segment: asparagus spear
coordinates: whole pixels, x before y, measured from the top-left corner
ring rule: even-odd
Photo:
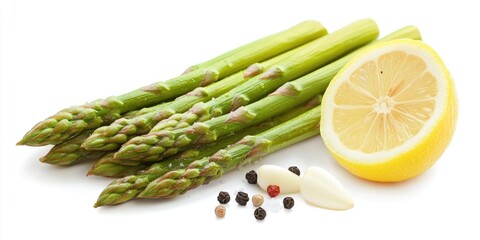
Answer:
[[[65,166],[72,165],[80,161],[84,161],[97,159],[103,156],[106,152],[96,152],[88,151],[81,147],[81,144],[92,134],[93,130],[86,130],[78,135],[66,141],[54,146],[47,154],[40,159],[41,162],[47,163],[55,165]]]
[[[85,130],[77,135],[61,143],[56,145],[44,156],[40,160],[41,162],[50,164],[54,165],[65,166],[69,166],[77,163],[83,161],[96,160],[100,158],[108,152],[104,151],[89,151],[80,146],[93,132],[93,130]],[[139,115],[140,111],[136,110],[125,113],[122,118],[128,119]]]
[[[246,107],[241,107],[227,115],[222,116],[203,122],[198,122],[190,127],[167,131],[156,132],[134,138],[124,144],[114,157],[121,159],[129,159],[137,161],[157,161],[162,158],[173,155],[183,148],[193,144],[204,144],[215,140],[230,133],[239,131],[247,127],[258,123],[274,116],[285,112],[315,96],[323,92],[333,76],[345,63],[346,57],[292,82],[288,82],[269,96]],[[352,31],[352,35],[344,42],[344,34],[336,35],[341,39],[336,38],[336,42],[341,42],[326,55],[334,55],[346,48],[351,49],[352,42],[356,46],[364,44],[376,38],[378,34],[378,30],[374,20],[365,19],[356,22],[338,31]],[[308,66],[318,66],[317,61],[325,57],[308,53],[310,57],[305,60],[304,56],[293,55],[289,63],[273,67],[264,73],[260,78],[278,78],[289,72]],[[264,84],[275,82],[269,81]],[[325,54],[325,50],[320,52]]]
[[[151,164],[144,163],[136,161],[119,161],[113,157],[115,152],[108,152],[103,155],[100,159],[96,161],[88,172],[86,176],[93,175],[107,177],[117,178],[135,174],[139,171],[148,168]]]
[[[148,109],[139,112],[148,112],[133,118],[127,119],[122,118],[117,120],[110,125],[98,128],[94,132],[82,145],[85,149],[98,151],[101,150],[117,150],[124,143],[133,137],[148,133],[158,122],[171,116],[176,113],[181,113],[186,111],[196,103],[207,101],[222,95],[251,78],[261,73],[266,69],[290,57],[299,47],[268,60],[262,63],[256,63],[248,67],[245,71],[241,71],[222,80],[209,85],[205,87],[199,87],[188,93],[170,102],[157,105]]]
[[[238,134],[234,134],[221,140],[208,145],[204,145],[199,148],[193,148],[160,162],[151,165],[148,169],[141,171],[136,175],[126,176],[121,179],[114,180],[100,195],[95,206],[112,205],[122,203],[134,198],[139,193],[151,182],[168,172],[187,167],[194,161],[208,157],[231,144],[238,142],[242,138],[248,135],[257,134],[287,121],[306,112],[307,111],[319,105],[321,101],[321,96],[317,96],[303,106],[295,109],[283,115],[279,116],[248,129]],[[124,166],[124,169],[129,169],[129,166]]]
[[[103,125],[108,124],[119,118],[122,113],[148,106],[182,95],[199,86],[204,86],[230,75],[256,62],[262,61],[294,48],[323,35],[326,31],[320,23],[313,21],[307,21],[282,32],[274,34],[243,46],[231,52],[219,57],[220,61],[213,61],[201,66],[178,77],[162,82],[158,82],[122,95],[94,101],[83,105],[66,108],[36,125],[19,141],[18,145],[40,146],[50,144],[57,144],[87,129],[93,129]]]

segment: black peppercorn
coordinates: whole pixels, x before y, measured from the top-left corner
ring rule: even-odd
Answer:
[[[248,183],[252,184],[256,184],[257,182],[257,173],[253,170],[252,170],[248,172],[245,177],[246,177],[247,181],[248,181]]]
[[[297,175],[300,176],[300,172],[299,168],[295,166],[292,166],[288,168],[288,170]]]
[[[291,209],[294,205],[294,199],[291,197],[285,197],[283,200],[283,204],[285,209]]]
[[[249,197],[247,193],[243,192],[242,193],[241,191],[237,193],[235,200],[239,205],[245,206],[249,200]]]
[[[217,199],[218,200],[220,204],[225,204],[229,202],[230,200],[230,196],[228,192],[221,191],[218,196]]]
[[[255,218],[258,220],[264,220],[267,214],[265,210],[261,207],[257,207],[259,208],[255,209],[254,214]]]

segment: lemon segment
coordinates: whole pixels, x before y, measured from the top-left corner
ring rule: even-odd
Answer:
[[[401,39],[371,46],[354,57],[334,78],[327,89],[322,100],[321,134],[327,147],[337,161],[350,172],[360,177],[374,181],[389,182],[401,181],[417,176],[434,164],[451,141],[456,122],[457,110],[457,103],[454,86],[449,73],[443,62],[431,47],[420,41]]]

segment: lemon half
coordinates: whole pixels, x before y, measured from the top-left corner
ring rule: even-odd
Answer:
[[[338,163],[353,174],[365,179],[382,182],[395,182],[410,179],[422,173],[434,164],[444,151],[452,139],[457,117],[457,101],[454,84],[446,67],[438,55],[431,47],[420,41],[405,39],[401,39],[370,46],[347,63],[331,82],[323,97],[320,129],[324,143]]]

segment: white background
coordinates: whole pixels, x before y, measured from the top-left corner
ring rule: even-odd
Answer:
[[[479,126],[479,48],[478,25],[480,21],[478,9],[466,1],[299,1],[117,1],[14,0],[1,2],[0,62],[1,92],[1,138],[0,239],[154,239],[198,237],[203,239],[242,236],[248,239],[273,236],[290,237],[307,236],[317,239],[436,239],[479,239],[480,206],[480,157],[478,144]],[[234,201],[228,204],[226,218],[218,220],[213,214],[218,190],[233,192],[241,188],[252,194],[260,191],[246,184],[243,178],[245,172],[256,165],[227,174],[224,178],[171,201],[137,200],[119,206],[96,209],[92,207],[99,193],[112,180],[84,176],[91,163],[65,168],[41,164],[38,160],[49,148],[18,147],[14,145],[31,126],[62,108],[122,93],[158,80],[167,79],[181,73],[186,67],[263,36],[280,31],[307,19],[316,19],[332,31],[365,16],[376,20],[383,35],[409,24],[418,25],[425,41],[436,49],[448,66],[456,82],[460,106],[458,125],[453,141],[436,165],[418,178],[398,184],[380,184],[364,181],[350,175],[334,162],[318,137],[271,155],[260,162],[284,166],[297,165],[302,169],[312,165],[324,167],[342,182],[354,199],[356,207],[347,211],[332,211],[308,206],[299,195],[293,195],[298,202],[293,210],[270,213],[265,221],[257,222],[253,217],[253,206],[238,207]]]

